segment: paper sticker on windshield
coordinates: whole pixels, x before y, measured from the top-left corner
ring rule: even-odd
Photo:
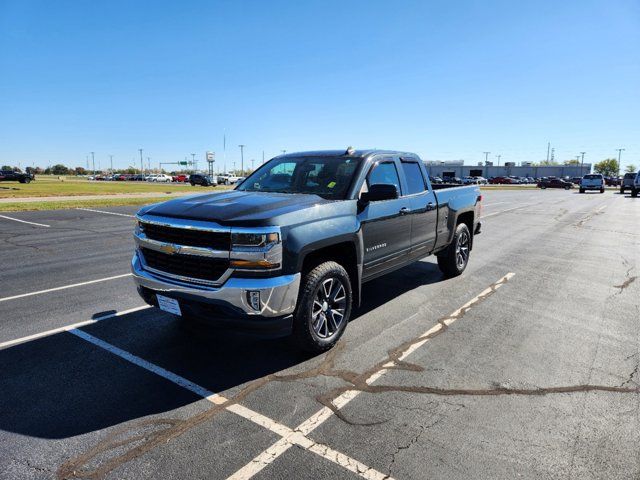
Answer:
[[[327,188],[331,188],[335,187],[336,183],[337,182],[334,181],[330,182],[327,186],[329,187]]]

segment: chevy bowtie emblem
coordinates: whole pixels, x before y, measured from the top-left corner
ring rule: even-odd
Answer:
[[[159,248],[163,253],[170,254],[175,254],[179,252],[180,248],[172,244],[162,244]]]

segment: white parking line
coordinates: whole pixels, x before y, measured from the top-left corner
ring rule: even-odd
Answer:
[[[283,439],[279,440],[266,450],[257,456],[229,478],[235,480],[248,480],[274,461],[292,446]],[[454,323],[460,313],[467,310],[480,301],[482,297],[490,293],[493,289],[497,289],[513,277],[516,273],[508,273],[496,282],[447,317],[444,323],[448,326]],[[335,414],[329,407],[324,407],[298,426],[295,430],[306,436]],[[402,361],[415,350],[429,341],[429,336],[446,327],[438,323],[421,336],[422,340],[412,344],[401,354],[398,360]],[[338,396],[332,403],[337,409],[341,409],[360,394],[360,390],[349,390]],[[395,367],[395,362],[389,362],[367,379],[366,383],[371,384],[386,374],[390,368]],[[415,313],[406,320],[416,317],[419,313]]]
[[[39,223],[22,220],[3,215],[0,215],[0,217],[5,219],[12,220],[18,222],[37,226],[49,228],[51,226],[49,225]]]
[[[353,472],[366,479],[375,480],[393,479],[327,446],[316,442],[308,438],[299,431],[294,430],[240,404],[230,403],[225,409],[281,436],[281,442],[288,448],[295,445],[321,456]],[[124,359],[133,364],[153,373],[182,387],[216,405],[223,405],[230,401],[226,398],[194,383],[189,380],[115,346],[83,331],[78,329],[72,329],[68,332],[90,343]],[[244,477],[236,476],[237,480]]]
[[[137,307],[109,314],[92,319],[68,325],[31,335],[0,343],[0,349],[12,346],[30,341],[59,333],[76,329],[80,327],[96,323],[100,321],[116,317],[146,309],[151,307],[148,304],[143,306]]]
[[[8,297],[0,298],[0,302],[8,301],[31,296],[47,293],[68,289],[81,286],[88,285],[111,280],[128,277],[132,275],[130,272],[126,274],[118,275],[74,284],[63,286],[37,291],[16,295]]]
[[[98,210],[88,208],[84,208],[78,207],[75,209],[80,210],[87,211],[97,213],[107,214],[126,217],[135,218],[135,215],[126,214],[114,212]]]
[[[523,208],[536,204],[532,203],[528,204],[522,205],[504,210],[484,215],[481,216],[481,219],[504,213]]]

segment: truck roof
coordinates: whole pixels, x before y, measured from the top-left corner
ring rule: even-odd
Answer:
[[[396,155],[419,158],[417,154],[409,152],[391,150],[371,149],[363,149],[361,150],[352,150],[349,156],[367,158],[376,155],[386,154],[391,155]],[[315,151],[293,152],[280,155],[277,158],[296,157],[304,157],[309,156],[309,157],[332,156],[342,156],[346,154],[346,149],[342,149],[338,150],[319,150]]]

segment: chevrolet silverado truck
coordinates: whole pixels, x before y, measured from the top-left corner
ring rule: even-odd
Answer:
[[[138,211],[135,232],[136,249],[132,261],[132,271],[140,296],[149,304],[192,321],[271,336],[290,335],[301,348],[316,352],[330,349],[344,333],[353,308],[359,305],[366,282],[403,267],[430,254],[436,255],[439,268],[448,277],[460,275],[467,266],[475,235],[480,233],[481,194],[477,185],[440,188],[430,183],[426,167],[416,154],[377,150],[357,151],[350,148],[345,151],[323,151],[285,154],[274,158],[260,167],[233,190],[190,196],[144,207]]]

